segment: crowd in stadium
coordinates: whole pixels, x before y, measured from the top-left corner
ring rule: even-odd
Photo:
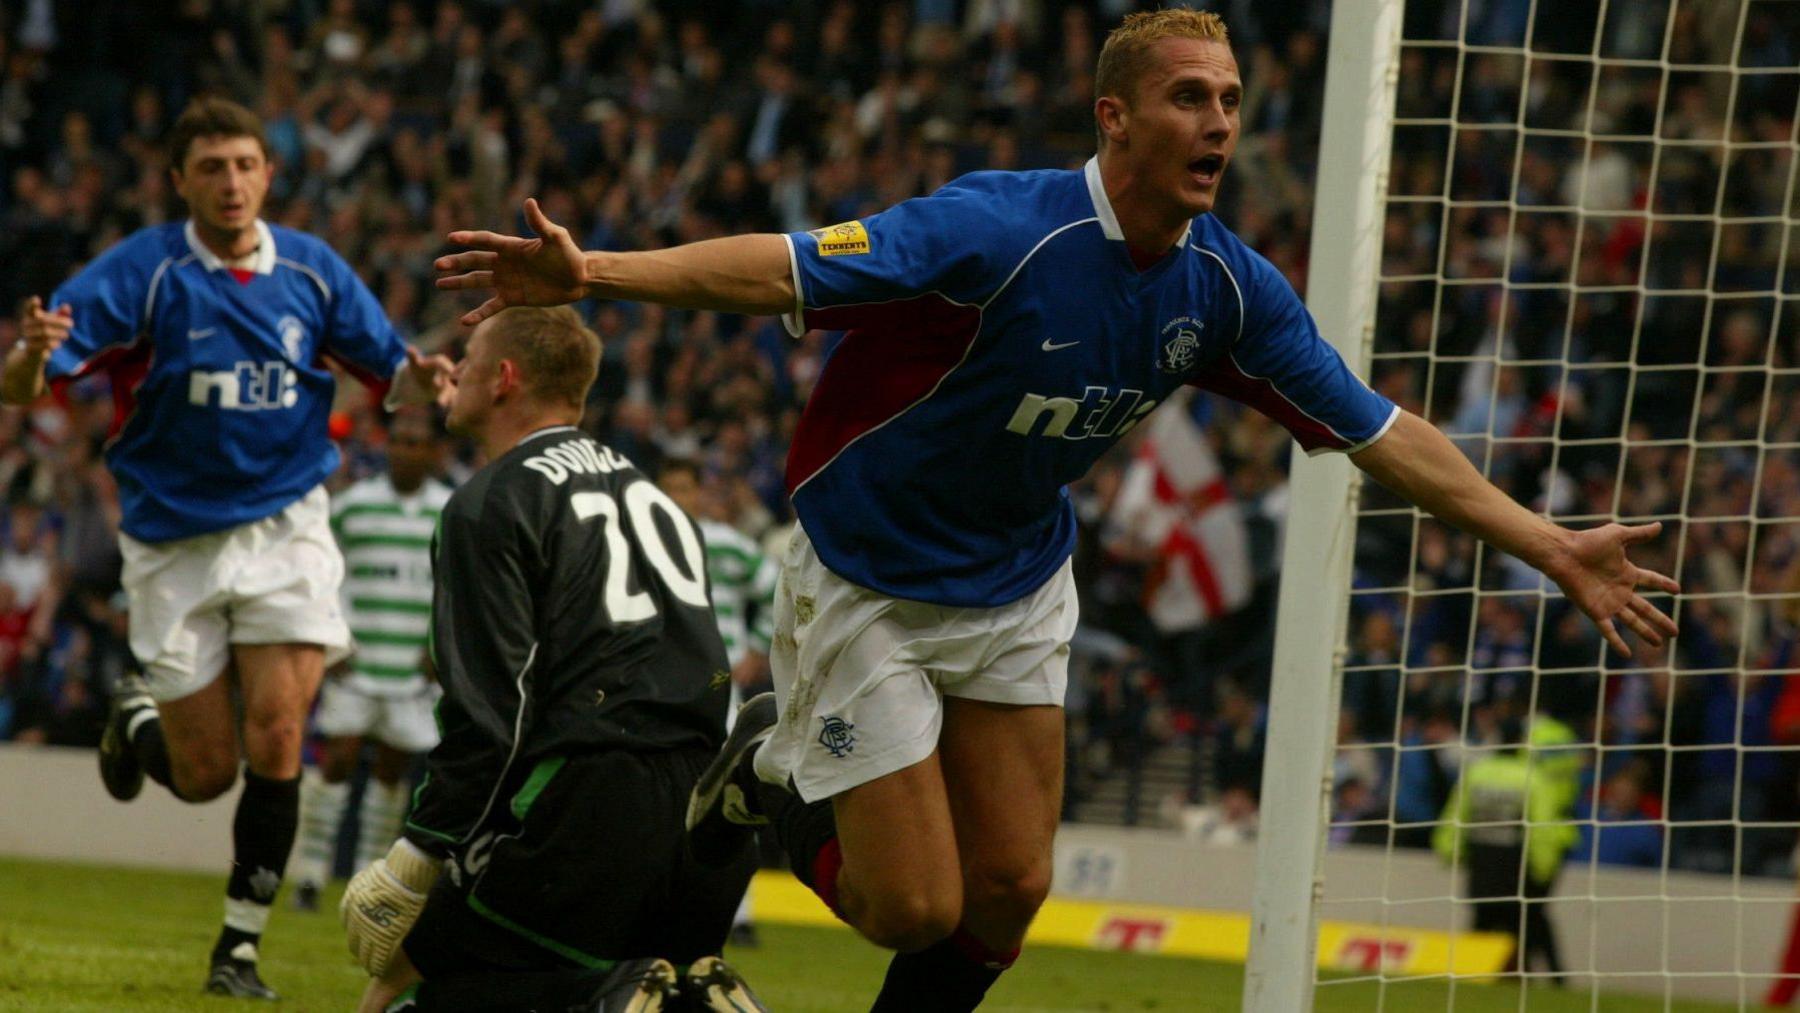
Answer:
[[[1603,659],[1597,634],[1559,603],[1539,606],[1537,577],[1433,523],[1386,516],[1363,525],[1337,779],[1341,838],[1387,840],[1357,821],[1429,822],[1443,809],[1463,744],[1491,739],[1504,718],[1551,714],[1606,747],[1591,776],[1601,790],[1578,814],[1625,824],[1586,843],[1608,861],[1714,868],[1777,872],[1788,860],[1792,829],[1736,837],[1723,821],[1800,819],[1800,754],[1730,749],[1800,742],[1800,680],[1782,676],[1800,643],[1800,610],[1767,597],[1800,588],[1800,457],[1800,406],[1768,366],[1793,367],[1794,314],[1774,324],[1784,230],[1767,222],[1658,221],[1647,229],[1642,211],[1754,219],[1781,214],[1792,174],[1776,148],[1660,147],[1653,139],[1776,141],[1793,137],[1796,76],[1743,76],[1695,73],[1657,74],[1589,64],[1478,53],[1457,90],[1455,48],[1414,48],[1405,55],[1398,111],[1404,122],[1457,116],[1465,126],[1402,125],[1396,133],[1391,192],[1493,204],[1445,211],[1442,200],[1394,204],[1386,226],[1382,289],[1375,386],[1446,428],[1514,496],[1563,518],[1674,518],[1641,565],[1680,576],[1688,593],[1674,650]],[[0,38],[0,305],[47,293],[70,271],[139,227],[180,217],[158,139],[187,98],[214,91],[260,112],[278,164],[271,218],[323,237],[361,272],[405,337],[454,352],[465,302],[433,290],[431,264],[456,226],[524,231],[515,209],[532,195],[588,249],[642,249],[748,231],[811,229],[867,214],[977,168],[1078,167],[1093,150],[1092,69],[1102,31],[1134,3],[1021,0],[686,4],[189,0],[169,8],[97,0],[107,15],[77,17],[49,1],[11,5]],[[1141,603],[1156,560],[1117,551],[1110,515],[1132,454],[1126,446],[1073,490],[1085,528],[1077,560],[1088,633],[1070,698],[1074,784],[1167,744],[1199,752],[1179,805],[1218,801],[1241,824],[1254,819],[1290,438],[1277,424],[1222,400],[1196,405],[1242,515],[1251,563],[1246,603],[1232,621],[1171,630],[1152,622]],[[70,384],[28,411],[0,413],[0,740],[94,743],[109,686],[130,664],[118,586],[117,497],[100,457],[115,407],[103,379]],[[607,349],[587,425],[651,474],[667,458],[695,459],[745,534],[768,538],[789,521],[782,472],[789,436],[836,335],[817,331],[791,342],[777,321],[592,303],[582,307]],[[1246,82],[1244,134],[1218,214],[1304,291],[1323,88],[1326,2],[1222,4]],[[357,384],[344,384],[338,423],[346,464],[337,486],[380,470],[383,438],[377,406]],[[1687,4],[1673,61],[1729,63],[1733,35]],[[1600,33],[1543,32],[1565,52],[1656,58],[1620,19]],[[1524,2],[1490,2],[1468,41],[1518,45],[1527,29]],[[1799,58],[1773,30],[1750,25],[1738,65],[1791,68]],[[1427,4],[1411,4],[1411,37],[1455,36]],[[1663,832],[1630,820],[1704,821]],[[448,466],[453,478],[473,463],[466,446]],[[17,336],[10,313],[0,320],[0,348]]]
[[[1432,746],[1483,738],[1506,715],[1552,714],[1602,745],[1597,799],[1574,814],[1610,822],[1671,820],[1667,843],[1676,866],[1775,873],[1788,863],[1792,829],[1734,832],[1728,823],[1800,819],[1799,757],[1778,747],[1800,744],[1800,681],[1786,676],[1800,633],[1787,595],[1799,579],[1794,404],[1777,369],[1792,367],[1794,318],[1778,316],[1785,229],[1780,224],[1792,179],[1784,149],[1795,128],[1796,82],[1794,42],[1766,17],[1749,18],[1734,61],[1743,76],[1610,64],[1596,75],[1589,60],[1522,60],[1503,54],[1472,54],[1458,97],[1440,85],[1455,78],[1455,50],[1411,49],[1401,76],[1391,194],[1472,202],[1447,214],[1440,199],[1392,204],[1386,226],[1376,373],[1377,388],[1439,423],[1516,498],[1564,518],[1664,518],[1666,530],[1643,564],[1682,579],[1682,631],[1671,652],[1644,651],[1628,662],[1606,657],[1582,618],[1560,603],[1539,609],[1537,576],[1490,555],[1477,570],[1466,536],[1388,516],[1363,526],[1349,704],[1356,719],[1345,735],[1424,746],[1397,763],[1395,807],[1402,822],[1432,819],[1444,772],[1430,773]],[[1733,66],[1737,8],[1687,6],[1676,12],[1668,61]],[[1622,20],[1601,36],[1566,29],[1541,35],[1537,50],[1654,61],[1660,37],[1633,35]],[[1658,827],[1625,825],[1600,833],[1601,859],[1660,866],[1664,842]],[[1644,208],[1675,218],[1645,224]],[[1380,792],[1362,804],[1386,811]]]

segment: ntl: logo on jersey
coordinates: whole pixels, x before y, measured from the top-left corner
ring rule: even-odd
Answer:
[[[213,391],[218,393],[217,408],[253,411],[292,408],[299,402],[298,374],[282,360],[259,361],[238,361],[232,370],[209,371],[197,370],[190,372],[188,398],[191,404],[206,407],[211,403]]]

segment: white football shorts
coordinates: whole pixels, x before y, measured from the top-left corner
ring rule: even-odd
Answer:
[[[1018,601],[994,608],[960,608],[892,598],[837,577],[820,561],[804,531],[797,528],[785,554],[775,600],[775,632],[769,661],[781,710],[777,728],[756,757],[757,776],[776,784],[792,779],[801,796],[811,803],[923,761],[937,748],[945,696],[1016,705],[1062,705],[1067,684],[1070,642],[1078,620],[1078,604],[1069,562],[1038,589]]]
[[[433,709],[441,693],[436,685],[421,677],[413,691],[405,694],[373,694],[365,692],[351,679],[329,678],[322,684],[314,724],[319,734],[332,738],[353,736],[370,738],[403,752],[424,754],[436,746],[439,736]]]
[[[321,485],[274,515],[221,531],[167,542],[145,543],[121,532],[122,583],[129,599],[129,643],[143,669],[152,697],[159,701],[178,700],[203,688],[225,672],[231,644],[303,643],[323,646],[327,667],[348,654],[350,635],[337,598],[345,564],[329,527],[328,496]]]

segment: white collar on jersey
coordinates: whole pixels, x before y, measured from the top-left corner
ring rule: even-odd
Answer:
[[[1105,191],[1098,164],[1097,155],[1088,161],[1084,168],[1085,181],[1100,225],[1107,239],[1123,241],[1124,237],[1110,201]],[[1190,229],[1185,229],[1176,243],[1177,247],[1185,248],[1189,238]]]
[[[257,274],[267,275],[272,273],[276,264],[277,255],[272,232],[260,218],[255,221],[258,238],[258,243],[251,268]],[[220,270],[228,265],[202,243],[198,236],[193,220],[189,219],[185,224],[184,233],[187,242],[198,261],[209,271]]]

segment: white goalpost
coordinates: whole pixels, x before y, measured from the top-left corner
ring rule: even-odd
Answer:
[[[1540,986],[1560,985],[1581,1010],[1637,994],[1663,1009],[1691,1000],[1757,1006],[1772,983],[1795,899],[1792,851],[1800,821],[1800,589],[1800,3],[1782,0],[1334,0],[1306,300],[1324,335],[1374,387],[1443,428],[1488,477],[1539,512],[1569,526],[1662,521],[1664,533],[1634,556],[1683,582],[1682,598],[1657,602],[1683,625],[1675,646],[1614,660],[1549,582],[1364,482],[1344,457],[1293,458],[1264,770],[1253,920],[1243,1008],[1258,1013],[1305,1011],[1327,990],[1363,1009],[1453,1008],[1496,983],[1515,987],[1520,1010]],[[1450,805],[1465,774],[1494,760],[1518,763],[1539,804],[1524,816]],[[1521,842],[1510,888],[1470,898],[1498,841]]]
[[[1340,454],[1310,460],[1296,447],[1290,472],[1289,516],[1306,521],[1287,524],[1269,705],[1251,941],[1244,990],[1245,1011],[1303,1010],[1311,1006],[1319,882],[1327,814],[1325,783],[1334,735],[1340,631],[1344,627],[1354,533],[1355,468]],[[1380,255],[1380,208],[1387,175],[1400,0],[1335,0],[1332,15],[1320,157],[1314,201],[1314,247],[1306,301],[1322,332],[1360,375],[1365,375],[1374,315],[1375,271]]]

